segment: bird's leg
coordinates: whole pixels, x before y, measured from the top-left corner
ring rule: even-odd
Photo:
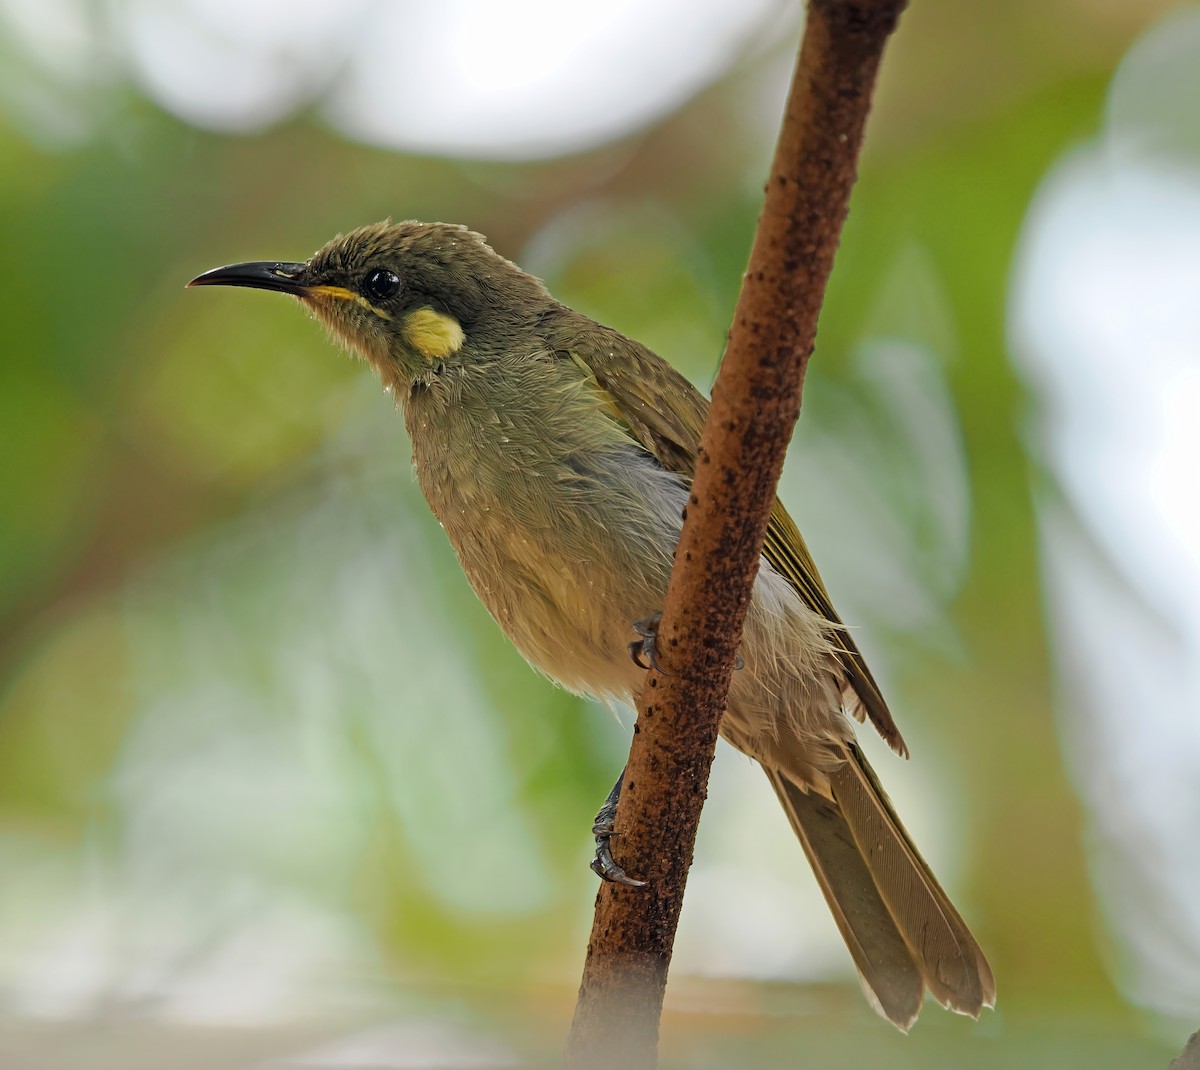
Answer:
[[[595,855],[589,867],[604,880],[634,887],[644,887],[646,882],[633,879],[613,859],[610,848],[610,841],[613,835],[613,825],[623,782],[624,774],[623,770],[596,816],[592,831],[595,838]]]
[[[656,646],[657,633],[661,618],[661,613],[656,613],[634,623],[631,628],[638,634],[639,638],[629,643],[630,655],[635,664],[644,669],[653,668],[664,675],[669,675],[658,662]],[[619,797],[620,780],[618,781],[615,791]]]

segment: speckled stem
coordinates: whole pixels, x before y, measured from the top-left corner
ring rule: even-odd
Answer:
[[[819,312],[847,209],[875,79],[884,47],[905,5],[904,0],[810,0],[807,23],[763,208],[702,441],[697,472],[659,629],[658,650],[664,672],[651,669],[647,677],[615,825],[613,856],[629,873],[649,881],[647,889],[608,884],[601,886],[567,1053],[571,1070],[645,1070],[656,1065],[660,1014],[676,927],[722,713],[780,471],[800,406],[805,367],[813,348]]]

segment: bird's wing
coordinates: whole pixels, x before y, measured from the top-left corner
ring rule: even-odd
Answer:
[[[648,349],[606,328],[590,331],[587,338],[575,337],[566,353],[597,385],[613,416],[665,468],[691,479],[694,473],[701,433],[710,403],[690,382],[670,365]]]
[[[576,363],[595,381],[616,419],[627,427],[632,436],[667,469],[692,479],[701,434],[709,406],[708,400],[683,375],[651,351],[616,332],[590,324],[588,330],[572,331],[556,340],[555,349]],[[842,663],[860,704],[858,715],[867,717],[892,748],[907,757],[906,746],[864,658],[836,612],[800,532],[781,502],[775,499],[762,552],[770,564],[787,579],[810,608],[839,627]]]

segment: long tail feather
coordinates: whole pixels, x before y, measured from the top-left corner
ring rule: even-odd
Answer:
[[[976,1018],[983,1007],[994,1006],[995,986],[990,967],[967,926],[912,843],[864,756],[853,743],[847,745],[846,762],[829,775],[832,799],[798,787],[782,769],[766,770],[808,857],[872,1001],[885,1017],[906,1032],[916,1018],[925,987],[940,1004]]]
[[[907,945],[880,896],[872,876],[848,826],[835,804],[815,793],[804,792],[778,771],[767,771],[803,847],[859,973],[865,994],[878,1012],[906,1033],[918,1016],[924,992],[923,978]]]

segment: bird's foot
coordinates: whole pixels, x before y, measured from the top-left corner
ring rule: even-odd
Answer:
[[[667,676],[671,675],[661,666],[657,656],[657,638],[658,628],[661,621],[661,613],[656,613],[633,624],[633,629],[640,637],[628,644],[631,657],[635,664],[642,669],[648,669],[652,667],[661,674]],[[745,667],[745,660],[739,655],[736,659],[734,668],[739,671]]]
[[[631,887],[644,887],[646,882],[629,877],[625,871],[612,857],[610,844],[613,834],[613,824],[623,782],[623,771],[596,816],[592,831],[595,838],[595,855],[589,867],[605,881],[624,884]]]
[[[662,667],[658,660],[656,647],[658,627],[661,621],[661,613],[656,613],[648,617],[636,622],[632,626],[639,638],[629,643],[630,656],[637,666],[644,669],[653,668],[664,675],[669,675]]]
[[[590,868],[605,881],[622,884],[632,887],[646,887],[646,882],[629,877],[625,871],[611,856],[610,841],[613,834],[612,826],[598,824],[592,827],[596,844],[595,855],[590,864]]]

